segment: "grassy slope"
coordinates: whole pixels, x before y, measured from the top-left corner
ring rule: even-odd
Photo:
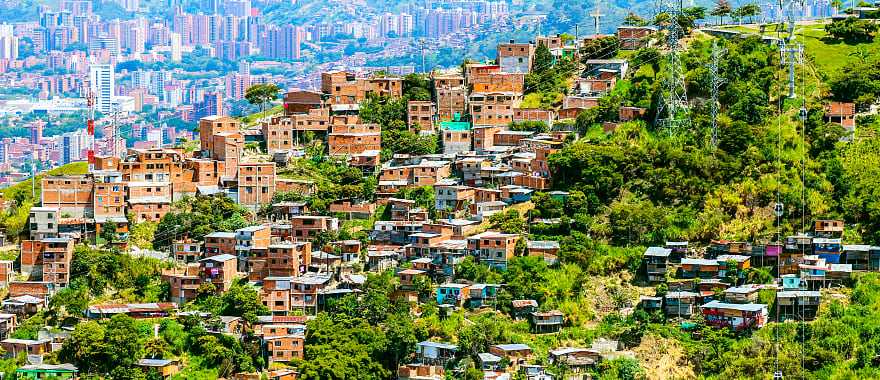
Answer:
[[[58,167],[47,172],[36,175],[36,190],[34,198],[31,195],[31,180],[25,180],[0,191],[3,199],[14,200],[18,194],[22,199],[21,207],[16,208],[12,207],[6,210],[0,210],[0,225],[12,239],[13,238],[26,230],[25,225],[29,216],[30,208],[41,200],[41,179],[47,175],[75,175],[88,173],[88,164],[84,162],[77,162]]]
[[[36,198],[40,199],[41,183],[41,179],[47,175],[51,176],[64,175],[73,175],[86,174],[88,170],[88,164],[85,162],[76,162],[67,164],[37,175],[36,188]],[[17,192],[25,192],[30,199],[31,180],[28,179],[4,189],[0,193],[4,199],[12,199]]]
[[[824,24],[799,25],[795,30],[799,42],[805,45],[805,54],[812,57],[817,69],[829,76],[853,63],[857,62],[858,58],[850,55],[862,49],[872,53],[880,50],[880,38],[868,43],[850,44],[830,39],[824,29]],[[728,29],[758,34],[759,30],[751,26],[732,26]],[[775,25],[766,27],[765,35],[777,36]]]
[[[260,118],[264,117],[264,113],[258,112],[251,114],[240,118],[245,127],[249,127],[255,125]],[[268,117],[280,113],[284,110],[282,105],[276,105],[266,109],[265,113],[265,117]]]

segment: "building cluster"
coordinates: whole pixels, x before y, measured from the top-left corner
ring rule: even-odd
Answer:
[[[649,282],[667,284],[668,293],[640,298],[640,308],[651,311],[658,310],[670,317],[688,318],[700,313],[709,324],[740,330],[757,329],[776,317],[768,314],[768,305],[760,301],[775,297],[779,320],[811,320],[817,315],[822,289],[848,284],[854,272],[878,270],[880,266],[880,247],[865,245],[845,245],[842,240],[844,225],[842,220],[816,220],[812,233],[789,236],[782,243],[761,244],[746,242],[714,241],[701,253],[689,248],[688,242],[667,242],[666,247],[649,247],[644,254],[644,270]],[[769,268],[778,279],[776,283],[762,284],[747,283],[746,272],[751,267]]]
[[[380,12],[363,4],[349,4],[341,10],[355,16],[354,20],[328,21],[316,14],[314,20],[299,25],[271,23],[250,0],[218,1],[200,4],[193,14],[185,10],[183,2],[175,0],[168,4],[175,14],[169,19],[149,19],[137,0],[119,1],[138,16],[130,20],[103,19],[96,15],[93,2],[82,0],[60,1],[56,7],[40,6],[38,19],[33,21],[0,24],[0,74],[10,72],[4,84],[41,89],[40,98],[78,94],[88,87],[83,74],[88,74],[93,64],[109,65],[111,69],[121,62],[138,61],[145,63],[166,62],[180,62],[184,54],[203,48],[213,57],[235,62],[247,57],[256,56],[278,61],[301,60],[304,56],[304,49],[326,41],[335,41],[339,38],[365,39],[367,43],[380,44],[390,38],[423,36],[436,38],[472,30],[480,26],[508,19],[510,12],[506,3],[499,1],[469,0],[412,5],[398,13]],[[49,75],[34,73],[18,75],[17,70],[43,66],[58,73]],[[118,91],[121,99],[149,97],[136,87],[131,91]],[[33,41],[33,55],[20,53],[22,40]],[[165,83],[158,81],[152,95],[162,97]],[[234,76],[225,79],[236,84],[247,83],[248,79]],[[170,90],[169,102],[186,95]],[[231,90],[227,86],[226,97],[241,99]],[[161,71],[156,75],[169,75],[170,71]],[[196,94],[200,102],[203,95]]]

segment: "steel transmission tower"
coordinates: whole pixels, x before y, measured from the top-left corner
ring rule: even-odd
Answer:
[[[718,92],[721,86],[725,83],[725,79],[719,76],[719,64],[720,56],[726,53],[726,49],[720,48],[713,39],[711,62],[709,67],[711,80],[711,115],[712,119],[711,132],[711,144],[713,148],[717,146],[718,141],[717,132],[717,118],[719,110]]]
[[[658,106],[657,112],[655,116],[655,125],[667,130],[671,134],[675,134],[680,128],[685,127],[689,124],[690,107],[687,98],[687,92],[680,57],[681,48],[679,40],[682,34],[682,29],[678,22],[678,18],[680,14],[680,8],[664,4],[661,9],[669,15],[669,24],[667,28],[667,37],[666,44],[669,51],[667,55],[668,67],[668,74],[665,82],[661,101]]]
[[[804,50],[803,45],[796,40],[795,31],[795,27],[796,21],[799,17],[798,11],[803,11],[803,3],[799,0],[780,0],[780,8],[784,10],[788,30],[788,34],[785,39],[781,39],[779,43],[780,45],[781,63],[788,66],[788,85],[789,91],[788,98],[796,98],[796,88],[795,65],[802,63]]]

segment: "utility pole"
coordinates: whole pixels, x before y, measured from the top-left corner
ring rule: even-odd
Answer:
[[[36,166],[36,158],[38,154],[35,148],[32,153],[31,165],[32,193],[32,199],[36,202],[35,189]]]
[[[422,73],[426,73],[426,57],[425,50],[426,44],[425,39],[421,39],[419,40],[421,51],[421,59]]]
[[[718,140],[717,133],[717,116],[719,111],[718,92],[721,86],[725,83],[725,79],[719,76],[718,67],[720,56],[726,53],[726,49],[719,48],[715,40],[713,40],[712,49],[712,60],[709,67],[710,70],[712,95],[711,100],[711,115],[712,119],[711,136],[711,144],[713,148],[717,147]]]
[[[113,117],[111,127],[111,151],[113,157],[118,157],[117,140],[117,132],[118,124],[117,126],[118,111],[113,112]]]
[[[659,105],[655,118],[655,125],[667,130],[670,135],[675,134],[679,128],[689,125],[689,106],[687,98],[687,93],[681,61],[679,56],[680,50],[679,38],[682,31],[681,27],[678,23],[678,17],[681,9],[663,3],[662,9],[668,12],[670,21],[667,27],[667,39],[666,44],[669,51],[667,56],[669,71],[664,86],[663,98]]]
[[[94,170],[95,161],[94,157],[95,145],[94,133],[95,127],[95,94],[88,88],[86,95],[88,109],[87,132],[90,140],[89,144],[90,144],[89,150],[87,151],[88,165],[89,173]]]

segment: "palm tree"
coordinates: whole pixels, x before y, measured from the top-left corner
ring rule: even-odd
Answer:
[[[710,15],[720,17],[720,25],[724,25],[723,19],[725,15],[730,15],[733,10],[731,5],[728,0],[718,0],[715,7],[711,12]]]
[[[761,12],[761,7],[754,3],[746,4],[739,8],[739,12],[742,17],[748,17],[750,24],[754,23],[754,17],[759,15]]]
[[[842,0],[831,0],[830,4],[834,10],[834,14],[836,15],[844,6],[844,4]]]

